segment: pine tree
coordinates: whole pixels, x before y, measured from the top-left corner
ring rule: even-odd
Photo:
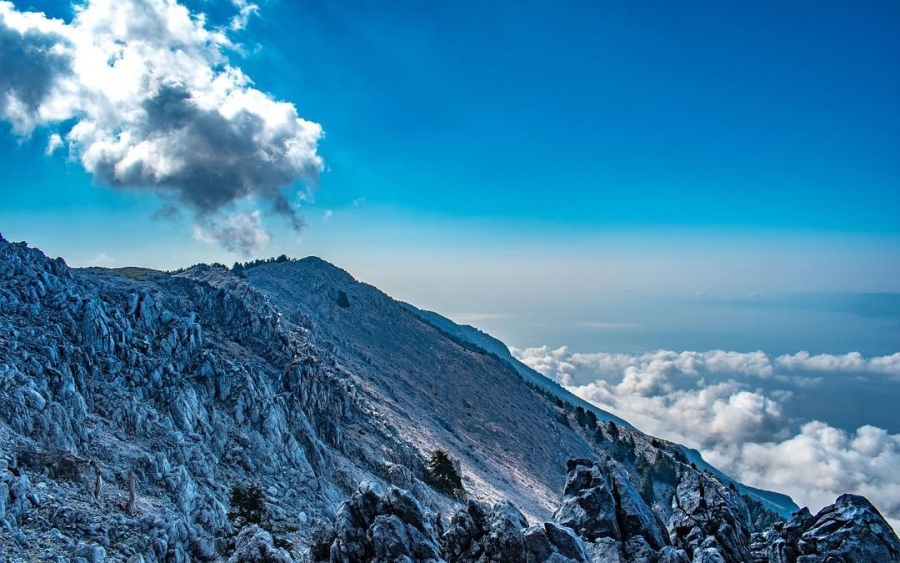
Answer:
[[[261,485],[254,483],[246,485],[232,485],[229,502],[231,506],[231,510],[228,515],[230,519],[236,528],[251,524],[260,524],[265,520],[266,516],[265,496]]]
[[[650,465],[645,456],[641,456],[637,458],[636,469],[639,474],[643,474],[646,469],[650,468]]]
[[[618,426],[613,421],[609,421],[607,431],[612,441],[617,441],[619,436]]]
[[[581,406],[577,406],[575,410],[575,418],[578,425],[587,428],[588,426],[588,418],[585,409]]]
[[[626,461],[630,463],[634,463],[637,458],[635,448],[635,444],[633,440],[629,438],[626,441],[628,445],[626,452]]]
[[[623,438],[614,442],[610,454],[615,460],[621,463],[634,463],[637,459],[634,441],[626,436]]]
[[[432,455],[429,459],[426,465],[426,477],[429,484],[437,490],[455,498],[460,498],[464,495],[464,490],[460,476],[453,462],[446,451],[438,449]]]

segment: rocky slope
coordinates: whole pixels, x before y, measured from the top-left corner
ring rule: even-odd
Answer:
[[[173,274],[135,268],[75,270],[23,244],[0,239],[0,561],[432,561],[827,561],[898,561],[897,537],[865,498],[845,496],[815,517],[805,511],[767,531],[753,527],[766,512],[736,484],[689,461],[681,447],[642,434],[621,421],[524,377],[502,354],[479,345],[465,329],[424,315],[318,259],[272,262],[235,273],[221,266],[198,266]],[[428,484],[425,460],[438,448],[458,461],[466,498],[446,496]],[[267,515],[258,526],[240,518],[236,489],[256,484]]]

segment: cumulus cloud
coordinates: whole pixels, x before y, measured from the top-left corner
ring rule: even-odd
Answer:
[[[662,350],[640,355],[604,353],[570,353],[566,346],[552,351],[545,346],[520,350],[515,348],[516,355],[523,363],[544,374],[553,376],[561,382],[591,381],[600,376],[614,377],[624,372],[626,368],[631,367],[643,372],[679,373],[692,376],[707,374],[736,374],[767,378],[774,374],[772,362],[766,354],[760,351],[746,353],[717,350],[702,352],[688,351],[678,352]]]
[[[872,426],[861,426],[853,432],[846,432],[817,421],[812,421],[803,425],[798,434],[784,440],[758,443],[750,442],[728,446],[721,445],[706,452],[705,456],[713,464],[753,485],[775,490],[789,491],[794,498],[814,507],[819,507],[831,503],[839,493],[852,491],[867,497],[890,519],[895,530],[900,529],[900,479],[897,470],[900,465],[900,436]]]
[[[566,346],[554,349],[545,346],[510,350],[523,363],[566,386],[573,393],[629,421],[645,431],[699,449],[708,461],[747,484],[784,492],[815,510],[834,501],[838,495],[849,491],[865,495],[886,515],[897,530],[900,522],[900,436],[866,424],[849,433],[820,421],[796,421],[784,407],[793,392],[776,388],[784,373],[856,373],[896,374],[900,354],[867,359],[858,353],[812,356],[805,352],[771,358],[763,352],[693,351],[658,351],[646,354],[573,353]]]
[[[248,2],[245,0],[232,0],[232,3],[239,12],[231,18],[230,26],[232,30],[239,30],[245,28],[251,15],[257,14],[259,10],[259,6],[256,4]]]
[[[867,359],[857,352],[851,352],[844,355],[835,355],[827,354],[811,355],[807,352],[803,351],[792,355],[783,355],[776,358],[775,363],[780,367],[791,370],[838,372],[864,372],[877,373],[895,376],[900,376],[900,352],[892,355]]]
[[[226,57],[236,47],[225,31],[209,28],[202,14],[193,14],[175,0],[90,0],[76,7],[73,20],[66,22],[37,13],[19,12],[11,2],[0,1],[0,107],[0,117],[12,124],[15,133],[28,136],[40,127],[49,130],[48,153],[64,146],[98,182],[115,188],[153,191],[169,203],[185,208],[195,218],[195,231],[204,240],[216,240],[228,248],[247,252],[268,239],[268,235],[226,239],[235,234],[249,234],[253,216],[237,207],[250,205],[282,217],[298,233],[305,226],[292,199],[314,188],[323,165],[316,146],[323,133],[319,125],[301,118],[293,104],[276,100],[252,86],[252,81]],[[238,30],[258,8],[254,3],[233,0],[237,13],[230,28]]]

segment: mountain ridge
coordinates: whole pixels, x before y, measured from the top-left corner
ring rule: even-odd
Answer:
[[[346,554],[383,552],[385,562],[422,551],[463,562],[462,545],[502,558],[514,553],[543,553],[537,560],[634,561],[673,557],[752,552],[753,524],[741,495],[713,475],[694,468],[678,446],[642,434],[628,426],[598,421],[532,384],[500,356],[478,352],[379,291],[318,258],[245,267],[242,277],[222,265],[197,265],[171,274],[140,269],[73,269],[24,244],[0,239],[0,527],[0,553],[11,561],[56,556],[73,559],[139,561],[234,560],[252,544],[278,560],[365,560]],[[239,527],[229,516],[229,491],[246,482],[260,483],[269,512],[268,531]],[[469,501],[467,506],[429,486],[425,459],[438,448],[458,459]],[[618,522],[609,532],[592,532],[584,519],[565,519],[563,508],[579,497],[608,499],[592,507],[596,518],[605,513]],[[722,518],[741,524],[742,533],[733,538],[688,507],[713,500],[702,491],[718,491]],[[877,511],[853,500],[846,510],[875,518]],[[647,490],[641,476],[652,468],[659,475]],[[782,535],[754,539],[764,551]],[[603,486],[569,485],[589,475]],[[492,544],[495,531],[511,543]],[[807,534],[814,519],[796,524]],[[800,551],[797,537],[781,539]]]

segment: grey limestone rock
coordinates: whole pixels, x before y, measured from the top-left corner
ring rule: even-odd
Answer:
[[[749,546],[752,526],[747,508],[739,494],[703,472],[687,469],[683,473],[672,501],[673,512],[668,527],[670,538],[674,547],[685,550],[696,562],[695,550],[699,547],[698,542],[702,542],[709,538],[715,539],[718,546],[717,553],[727,563],[744,563],[752,559]],[[711,553],[702,557],[714,557]]]
[[[585,548],[587,556],[587,560],[591,563],[627,563],[622,548],[622,543],[610,537],[599,538],[592,542],[585,542]]]
[[[621,533],[616,515],[616,503],[609,484],[599,465],[594,461],[583,459],[572,459],[567,462],[567,476],[561,505],[554,515],[554,521],[573,530],[588,543],[600,538],[612,538],[617,540],[621,538]]]
[[[826,560],[832,558],[859,563],[873,563],[877,562],[890,563],[900,562],[900,542],[880,513],[868,500],[861,496],[847,494],[839,497],[834,504],[824,508],[809,521],[801,539],[809,546],[815,546],[815,553]]]
[[[75,552],[73,556],[82,558],[89,563],[105,563],[107,555],[106,551],[102,546],[95,544],[80,546]]]
[[[248,525],[241,530],[236,539],[234,551],[227,563],[293,563],[293,560],[288,553],[283,550],[274,547],[271,534],[255,525]]]
[[[570,529],[551,522],[544,523],[544,528],[553,551],[568,560],[577,561],[587,561],[586,554],[582,540]]]
[[[610,459],[607,464],[611,478],[612,489],[616,503],[616,509],[623,539],[628,540],[635,537],[642,537],[652,550],[658,550],[669,544],[669,539],[664,532],[664,525],[641,497],[622,465]]]
[[[659,551],[657,563],[690,563],[690,560],[684,550],[677,549],[671,546],[666,546]]]
[[[339,508],[335,525],[335,538],[330,551],[330,560],[334,563],[353,563],[370,561],[374,563],[385,563],[404,560],[428,562],[442,562],[438,540],[438,532],[433,523],[433,518],[429,516],[415,498],[405,491],[392,487],[385,493],[376,484],[365,482]]]

